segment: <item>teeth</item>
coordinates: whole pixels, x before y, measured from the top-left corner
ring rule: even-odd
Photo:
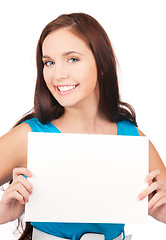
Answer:
[[[75,88],[76,86],[77,85],[72,85],[70,86],[65,86],[61,87],[63,86],[59,87],[58,86],[59,91],[63,92],[61,91],[67,91]]]

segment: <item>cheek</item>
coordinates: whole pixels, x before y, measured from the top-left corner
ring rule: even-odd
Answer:
[[[94,88],[96,86],[97,82],[97,69],[95,65],[92,65],[88,67],[88,71],[86,72],[86,76],[85,76],[87,83],[88,86],[92,88]]]
[[[43,76],[47,86],[49,86],[51,83],[51,75],[50,71],[47,71],[44,67],[43,72]]]

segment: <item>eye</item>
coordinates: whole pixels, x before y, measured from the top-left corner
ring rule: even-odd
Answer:
[[[45,64],[43,65],[50,66],[56,64],[52,61],[47,61],[43,63]]]
[[[69,58],[68,61],[70,63],[75,63],[76,62],[80,60],[76,58]]]

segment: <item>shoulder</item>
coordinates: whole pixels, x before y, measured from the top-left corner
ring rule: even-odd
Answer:
[[[36,118],[31,118],[31,119],[24,121],[23,124],[28,124],[32,132],[40,132],[44,131],[48,128],[49,124],[50,123],[43,124]]]
[[[24,138],[25,138],[25,134],[28,134],[26,133],[31,132],[31,130],[30,126],[26,123],[22,123],[17,126],[13,128],[7,133],[0,138],[5,139],[14,139],[12,140],[16,139],[18,140]]]
[[[161,159],[159,154],[154,146],[150,140],[149,141],[149,172],[150,172],[156,169],[159,169],[161,174],[161,178],[165,183],[166,181],[166,166],[165,168],[164,164]],[[140,136],[147,136],[138,128],[137,127],[138,133],[139,131]]]
[[[32,127],[30,126],[37,125],[42,125],[38,119],[36,118],[32,118],[27,120],[26,120],[22,122],[22,124],[26,124],[29,125],[30,129]]]
[[[146,136],[138,127],[137,129],[140,136]]]
[[[0,185],[1,185],[10,180],[12,176],[12,172],[14,168],[19,167],[26,167],[27,161],[27,148],[28,134],[31,130],[28,124],[24,123],[22,123],[16,127],[11,130],[0,138]]]
[[[139,136],[139,133],[136,126],[135,125],[135,124],[130,121],[126,120],[121,120],[123,121],[118,121],[117,124],[118,131],[118,135],[124,135],[135,136]]]

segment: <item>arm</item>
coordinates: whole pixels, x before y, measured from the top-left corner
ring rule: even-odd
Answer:
[[[30,127],[27,123],[23,123],[16,127],[6,134],[0,138],[0,185],[2,185],[8,181],[12,180],[12,172],[14,168],[21,167],[26,167],[27,163],[27,133],[31,131]]]
[[[32,185],[28,180],[28,179],[21,175],[23,174],[28,177],[29,177],[33,176],[31,172],[25,168],[15,168],[13,171],[13,180],[12,184],[10,184],[4,193],[0,202],[0,224],[3,224],[16,219],[21,216],[24,211],[25,205],[29,200],[29,196],[32,192]]]
[[[166,224],[166,168],[163,163],[160,157],[152,143],[150,141],[149,146],[149,173],[145,180],[149,185],[143,192],[139,194],[138,199],[142,200],[147,197],[148,197],[149,202],[148,203],[148,213],[157,220],[162,222]],[[142,132],[138,129],[139,133],[141,136],[145,136]]]
[[[157,151],[151,142],[149,140],[149,172],[154,171],[152,170],[159,169],[160,171],[160,177],[162,181],[166,183],[166,166],[165,168],[164,164],[161,159]],[[141,137],[142,136],[146,136],[141,132],[138,128],[138,131]]]

